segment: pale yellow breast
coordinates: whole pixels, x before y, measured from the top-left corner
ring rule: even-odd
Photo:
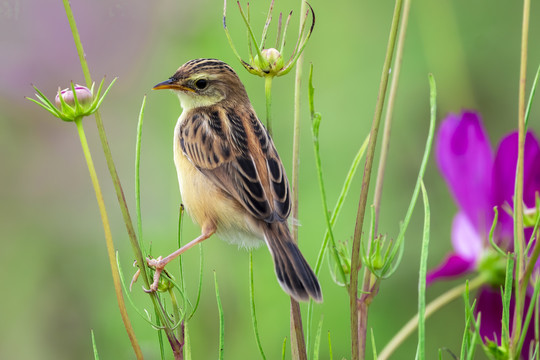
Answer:
[[[175,129],[174,142],[174,159],[177,171],[179,186],[183,205],[192,219],[202,227],[212,224],[216,226],[216,235],[224,240],[249,248],[259,246],[265,237],[256,222],[237,201],[228,196],[215,184],[194,166],[184,154],[181,148],[179,138],[179,130],[182,117],[180,117]]]

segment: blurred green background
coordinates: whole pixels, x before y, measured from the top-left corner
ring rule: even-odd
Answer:
[[[53,98],[58,87],[68,87],[69,81],[84,82],[61,0],[7,0],[0,3],[0,161],[2,166],[0,193],[1,264],[0,359],[92,359],[90,332],[93,328],[102,360],[134,358],[120,318],[114,294],[99,214],[74,125],[58,120],[23,98],[33,95],[32,83]],[[72,0],[72,5],[93,77],[119,78],[101,109],[116,164],[134,217],[134,155],[137,118],[143,95],[148,94],[142,146],[141,175],[144,239],[152,243],[154,256],[175,250],[179,195],[171,148],[173,129],[181,108],[174,94],[150,91],[153,85],[168,78],[185,61],[200,57],[217,57],[229,63],[238,71],[259,114],[264,115],[264,81],[244,71],[230,49],[222,27],[223,2],[215,0],[187,1]],[[516,126],[522,4],[514,2],[479,0],[417,0],[412,5],[382,203],[380,231],[394,239],[409,202],[427,134],[429,107],[427,73],[434,73],[438,89],[438,119],[467,107],[480,110],[493,143]],[[316,109],[322,113],[321,150],[329,203],[333,207],[346,173],[371,124],[394,3],[390,1],[311,1],[317,17],[314,33],[305,51],[304,86],[306,90],[308,63],[315,65]],[[203,291],[200,308],[190,324],[193,359],[217,358],[218,340],[218,317],[212,275],[216,270],[225,314],[225,359],[254,359],[259,357],[251,325],[248,288],[248,253],[214,238],[205,243]],[[416,311],[418,267],[423,215],[418,205],[407,235],[405,255],[396,275],[384,282],[371,308],[369,320],[379,350]],[[268,251],[261,249],[254,253],[257,310],[263,347],[269,359],[280,358],[283,339],[289,336],[289,302],[277,283]],[[314,164],[306,95],[303,91],[300,191],[300,247],[310,263],[314,264],[325,228]],[[321,277],[325,303],[315,307],[314,324],[323,316],[321,359],[329,359],[327,336],[330,332],[334,359],[350,358],[348,300],[345,290],[334,285],[325,265]],[[429,266],[434,267],[451,248],[449,235],[455,205],[432,159],[425,177],[432,208],[432,231]],[[115,241],[125,275],[131,277],[133,257],[101,149],[93,118],[87,118],[85,126],[107,204]],[[294,71],[274,81],[274,139],[289,175],[291,166]],[[435,358],[440,347],[458,354],[464,323],[463,301],[456,301],[427,321],[427,357]],[[339,241],[350,241],[353,231],[361,179],[360,170],[335,231]],[[128,306],[135,330],[147,359],[159,359],[156,333]],[[298,26],[300,1],[277,0],[269,39],[273,39],[278,13],[293,10],[286,59],[294,44]],[[532,6],[528,73],[532,75],[540,61],[540,8]],[[228,5],[228,25],[238,50],[247,57],[246,34],[234,1]],[[199,251],[193,250],[185,255],[186,282],[191,299],[196,296]],[[269,6],[266,0],[251,3],[252,20],[258,38]],[[396,352],[395,359],[412,358],[417,345],[414,335]],[[149,300],[137,284],[133,295],[139,307],[150,309]],[[427,290],[430,300],[457,282],[438,283]],[[187,241],[200,232],[188,218],[183,233]],[[538,106],[533,107],[531,127],[538,130]]]

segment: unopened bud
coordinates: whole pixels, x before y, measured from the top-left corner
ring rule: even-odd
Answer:
[[[275,48],[268,48],[270,49],[265,49],[260,52],[264,60],[265,61],[261,61],[258,54],[254,60],[254,65],[265,73],[273,76],[277,75],[284,65],[283,55]]]
[[[87,87],[79,85],[75,85],[74,88],[78,103],[83,106],[91,104],[93,100],[93,96],[91,91]],[[55,103],[58,108],[61,108],[61,104],[60,95],[66,104],[71,106],[75,106],[75,101],[73,92],[71,88],[67,88],[62,90],[56,95],[55,99]]]

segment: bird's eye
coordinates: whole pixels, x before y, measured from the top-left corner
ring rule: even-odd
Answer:
[[[196,85],[197,89],[202,90],[206,88],[208,84],[208,81],[205,79],[200,79],[195,82],[195,87]]]

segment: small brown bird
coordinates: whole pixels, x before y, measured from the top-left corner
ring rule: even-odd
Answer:
[[[291,207],[289,183],[281,161],[272,140],[253,109],[243,84],[233,69],[224,62],[214,59],[194,59],[181,66],[171,78],[156,85],[153,89],[171,89],[178,95],[183,111],[178,120],[174,134],[174,157],[182,200],[187,212],[203,228],[200,236],[165,258],[149,259],[148,264],[157,268],[151,290],[156,291],[160,274],[166,264],[189,248],[215,234],[227,241],[249,248],[257,246],[264,240],[273,257],[277,278],[282,288],[296,300],[307,301],[311,297],[317,301],[323,301],[320,286],[315,275],[292,238],[287,222]]]

